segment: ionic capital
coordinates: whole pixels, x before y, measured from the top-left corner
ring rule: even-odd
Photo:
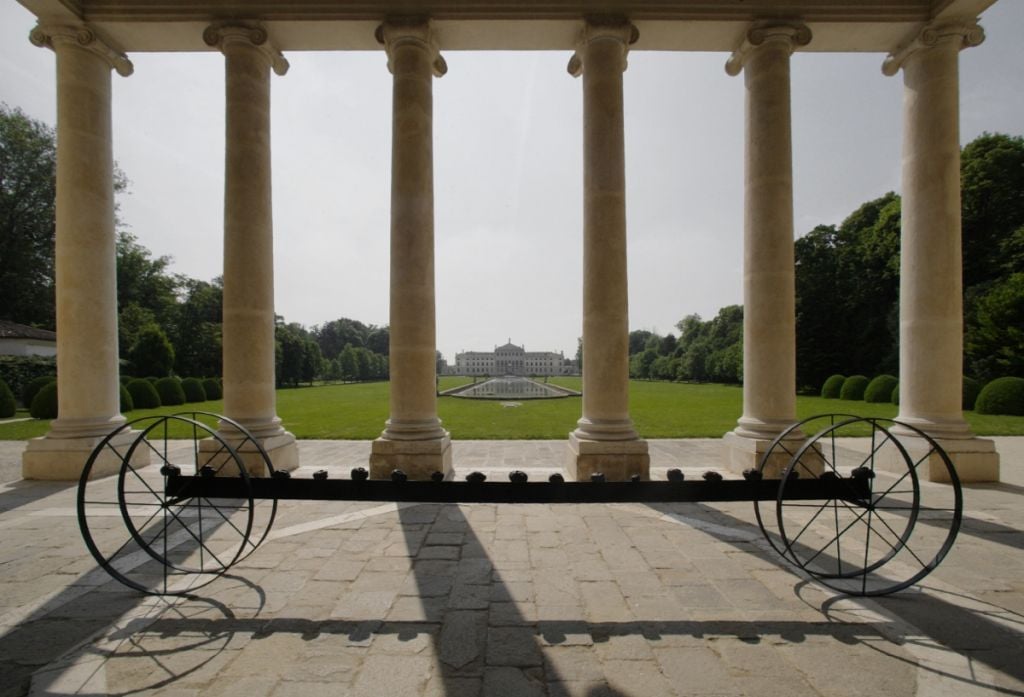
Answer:
[[[882,68],[883,74],[890,77],[896,75],[909,57],[918,51],[943,45],[953,44],[959,50],[980,45],[985,40],[985,32],[975,19],[930,24],[926,26],[907,44],[890,54],[883,63]]]
[[[808,45],[811,41],[812,35],[810,28],[801,22],[758,22],[748,30],[741,44],[733,53],[727,61],[725,67],[726,72],[731,76],[739,75],[750,56],[760,47],[778,44],[783,44],[790,53],[800,47]]]
[[[257,49],[266,59],[276,74],[282,76],[286,74],[289,68],[289,63],[280,51],[270,43],[267,31],[259,24],[246,24],[233,23],[229,24],[212,24],[203,31],[203,40],[209,46],[214,47],[224,53],[232,47],[240,45]]]
[[[587,46],[595,43],[608,41],[617,43],[621,49],[622,62],[621,70],[625,70],[627,66],[626,59],[629,46],[637,41],[639,37],[638,29],[626,19],[619,17],[612,18],[600,18],[588,19],[579,33],[576,44],[576,50],[571,58],[567,67],[568,72],[574,77],[580,76],[583,72],[585,50]]]
[[[432,71],[435,77],[440,77],[447,73],[447,65],[441,54],[436,42],[436,37],[431,27],[429,20],[419,19],[409,20],[390,20],[378,26],[375,34],[377,41],[384,46],[388,59],[388,70],[394,75],[394,50],[403,46],[415,46],[427,52],[430,59]]]
[[[40,23],[29,33],[29,40],[36,46],[49,48],[55,52],[64,47],[73,47],[86,50],[100,57],[107,62],[109,66],[122,76],[126,77],[131,75],[134,69],[132,63],[124,53],[116,50],[97,36],[91,28],[84,24],[58,24]]]

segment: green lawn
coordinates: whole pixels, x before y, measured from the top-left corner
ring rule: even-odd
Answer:
[[[630,387],[630,411],[640,435],[649,438],[718,437],[732,429],[742,410],[742,390],[739,386],[633,381]],[[278,390],[277,408],[286,428],[300,438],[319,439],[370,439],[379,436],[388,415],[388,382],[326,385]],[[523,400],[516,406],[505,406],[508,402],[441,397],[437,403],[440,417],[455,439],[563,439],[574,427],[581,413],[581,397],[569,397],[551,400]],[[871,404],[807,397],[798,397],[798,417],[821,413],[842,412],[868,416],[894,417],[898,409],[890,404]],[[978,435],[1024,435],[1024,417],[989,416],[966,412],[967,421]],[[49,422],[30,420],[0,424],[0,440],[21,440],[45,434]],[[129,412],[128,419],[154,414],[165,414],[194,409],[220,413],[223,407],[221,401],[193,405]],[[580,390],[581,378],[551,378],[551,382]],[[467,380],[445,376],[440,380],[440,389],[447,389]]]

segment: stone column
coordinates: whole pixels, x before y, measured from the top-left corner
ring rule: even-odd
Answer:
[[[372,445],[370,461],[372,478],[385,478],[398,468],[412,478],[423,479],[438,471],[451,475],[451,440],[437,415],[432,124],[432,79],[443,75],[447,67],[435,44],[428,21],[410,23],[385,23],[377,29],[377,38],[385,47],[393,80],[392,155],[391,174],[390,327],[390,413],[383,433]]]
[[[638,32],[632,24],[619,20],[606,23],[588,22],[581,34],[576,53],[569,63],[569,73],[583,79],[584,177],[583,342],[584,349],[582,415],[569,438],[568,468],[578,480],[589,480],[592,473],[603,473],[610,480],[624,480],[635,474],[648,479],[650,458],[646,441],[640,439],[629,416],[628,393],[628,311],[623,94],[623,75],[629,43],[635,42]]]
[[[50,47],[56,54],[57,82],[57,108],[56,239],[55,243],[58,415],[46,436],[30,441],[23,455],[23,476],[27,479],[77,479],[92,449],[106,435],[126,421],[120,414],[111,103],[111,68],[128,77],[133,67],[124,55],[112,49],[86,25],[53,25],[42,23],[31,32],[30,39],[35,45]],[[121,461],[109,452],[94,467],[93,474],[112,473]]]
[[[744,72],[746,99],[744,258],[744,355],[743,414],[734,430],[725,436],[733,469],[740,470],[754,466],[772,439],[796,420],[795,335],[795,283],[794,278],[792,164],[790,88],[790,56],[796,47],[808,44],[812,35],[807,27],[798,23],[758,24],[749,30],[743,44],[730,58],[725,67],[730,76]]]
[[[934,24],[925,28],[912,42],[886,59],[882,71],[891,77],[902,69],[904,80],[900,318],[900,411],[898,419],[935,437],[952,456],[961,478],[967,481],[998,481],[999,459],[992,441],[974,437],[962,415],[963,332],[958,57],[960,49],[982,43],[984,31],[973,21]]]
[[[283,429],[276,413],[275,376],[275,333],[270,120],[270,69],[282,76],[288,70],[287,60],[271,46],[263,27],[235,24],[210,26],[202,36],[208,45],[217,47],[225,55],[226,79],[223,317],[224,414],[247,428],[268,452],[276,469],[293,469],[298,466],[298,453],[294,437]],[[219,431],[229,442],[238,440],[236,429],[223,423]],[[241,446],[247,463],[259,463],[251,444]]]

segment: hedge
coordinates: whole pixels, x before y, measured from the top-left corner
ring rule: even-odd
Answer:
[[[201,382],[208,400],[218,400],[222,398],[222,388],[220,382],[214,378],[206,378]]]
[[[53,381],[40,389],[33,399],[30,408],[30,414],[33,418],[40,419],[56,419],[58,414],[58,406],[57,383]]]
[[[205,390],[201,381],[196,378],[185,378],[181,383],[186,403],[193,403],[204,402],[208,399]]]
[[[976,403],[975,410],[981,414],[1006,415],[1024,416],[1024,378],[1014,377],[1003,377],[992,381],[981,390]]]
[[[0,355],[0,379],[7,383],[14,395],[18,397],[22,395],[25,386],[35,378],[56,375],[56,359],[52,357],[30,356],[18,356]],[[23,406],[28,407],[30,403],[23,403]]]
[[[131,395],[124,384],[119,385],[120,397],[120,410],[123,414],[134,410],[134,404]]]
[[[977,399],[981,391],[982,387],[980,382],[964,375],[963,380],[962,405],[962,410],[974,410]]]
[[[22,387],[21,398],[23,406],[30,408],[33,401],[40,389],[49,384],[56,381],[55,376],[51,375],[35,377]]]
[[[851,401],[858,401],[863,399],[865,391],[869,383],[869,379],[865,376],[861,375],[853,375],[844,380],[840,393],[840,399]]]
[[[16,401],[13,393],[5,381],[0,378],[0,418],[9,418],[14,416],[17,410]]]
[[[821,392],[821,397],[827,399],[838,399],[840,396],[841,389],[846,377],[839,374],[834,374],[825,380]]]
[[[167,377],[157,380],[155,387],[160,397],[161,403],[166,406],[181,405],[185,403],[186,399],[181,382],[178,378],[172,377]]]
[[[898,386],[898,380],[895,376],[884,374],[873,378],[864,390],[864,401],[868,403],[880,403],[891,402],[893,390]]]
[[[146,379],[142,378],[130,381],[126,387],[132,399],[134,408],[139,409],[146,409],[157,408],[161,406],[161,402],[160,397],[152,383]]]

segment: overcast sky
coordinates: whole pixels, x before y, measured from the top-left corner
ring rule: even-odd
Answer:
[[[448,74],[434,83],[435,201],[438,347],[450,362],[458,350],[489,350],[509,339],[530,349],[574,352],[582,323],[582,83],[565,72],[570,52],[447,52]],[[276,311],[289,321],[311,326],[344,316],[377,325],[388,324],[388,263],[391,78],[382,51],[370,53],[288,53],[291,69],[285,77],[272,77]],[[630,327],[668,333],[688,313],[712,318],[722,306],[742,302],[743,78],[725,75],[726,54],[634,52],[625,75]],[[135,72],[129,79],[114,75],[114,156],[131,181],[130,194],[120,199],[122,219],[152,253],[173,257],[172,271],[208,281],[222,271],[224,102],[223,57],[213,54],[132,54]],[[792,64],[796,236],[821,223],[838,223],[862,202],[899,188],[902,80],[881,75],[882,54],[795,54]],[[1024,134],[1024,1],[1001,0],[983,16],[986,43],[961,53],[961,133],[964,144],[985,131]],[[54,55],[27,42],[35,18],[14,1],[0,3],[0,100],[52,125],[55,121]]]

